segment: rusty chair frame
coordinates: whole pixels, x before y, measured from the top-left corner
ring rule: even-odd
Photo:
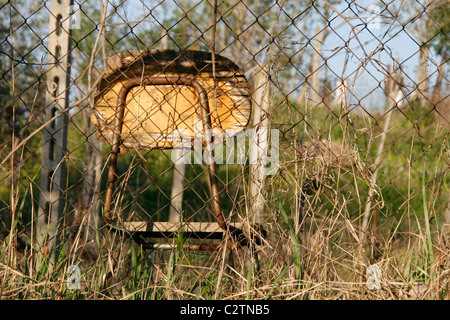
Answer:
[[[113,134],[111,155],[109,164],[107,185],[103,218],[106,225],[118,230],[112,223],[112,206],[118,156],[121,145],[121,134],[124,121],[124,117],[126,105],[126,99],[129,92],[134,88],[140,86],[151,86],[174,85],[188,86],[194,89],[197,93],[199,97],[201,108],[201,114],[204,132],[208,132],[212,128],[208,98],[205,88],[195,79],[179,76],[148,76],[143,78],[139,77],[131,79],[124,83],[119,93],[117,101]],[[219,194],[218,183],[216,175],[216,165],[213,160],[208,166],[208,173],[210,181],[210,188],[213,213],[219,226],[223,231],[227,240],[227,247],[231,249],[250,244],[242,230],[227,223],[224,217],[220,201]],[[193,246],[194,250],[212,250],[218,247],[207,243],[207,245]],[[207,138],[206,147],[210,148],[213,141]],[[136,241],[143,245],[148,245],[148,243]],[[139,238],[132,234],[134,240],[140,239]],[[171,149],[167,146],[166,149]],[[232,241],[228,240],[230,237]]]

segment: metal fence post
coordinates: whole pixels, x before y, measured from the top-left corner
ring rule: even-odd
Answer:
[[[50,254],[50,266],[54,264],[56,253],[55,249],[58,242],[58,228],[65,204],[66,181],[67,177],[65,159],[67,148],[68,115],[65,111],[68,105],[70,65],[70,7],[74,0],[51,0],[51,8],[49,20],[50,32],[48,43],[48,56],[47,89],[44,114],[44,123],[61,113],[63,113],[46,128],[43,133],[42,164],[40,186],[39,213],[36,225],[36,236],[37,244],[43,246],[45,255]]]

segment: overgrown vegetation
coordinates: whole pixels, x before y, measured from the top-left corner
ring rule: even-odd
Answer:
[[[361,208],[366,200],[367,181],[355,168],[345,169],[339,168],[320,177],[321,187],[308,196],[304,231],[300,231],[294,224],[298,211],[297,199],[303,182],[317,166],[293,158],[290,146],[285,145],[279,172],[270,179],[265,215],[269,232],[266,244],[256,248],[256,252],[246,249],[234,253],[233,265],[223,250],[213,253],[198,253],[184,249],[182,234],[177,238],[178,248],[166,251],[144,250],[132,242],[110,234],[102,227],[92,230],[99,257],[90,257],[83,253],[83,242],[65,242],[55,269],[51,271],[43,263],[40,270],[34,270],[36,259],[28,247],[23,251],[18,241],[8,236],[16,233],[30,240],[30,221],[26,221],[23,229],[25,202],[33,196],[26,192],[20,199],[16,224],[0,246],[2,298],[113,299],[327,299],[394,299],[416,297],[414,290],[419,284],[427,287],[425,298],[446,299],[448,290],[448,249],[442,237],[446,195],[448,191],[448,165],[444,157],[448,147],[446,130],[431,112],[421,117],[419,135],[414,128],[418,123],[408,116],[424,113],[426,107],[412,106],[395,111],[394,126],[388,137],[394,142],[385,150],[377,198],[377,224],[371,229],[372,235],[363,247],[358,237],[358,230],[361,220]],[[166,190],[150,188],[138,196],[138,202],[131,191],[123,200],[124,211],[132,211],[135,206],[158,206],[157,193],[170,193],[170,173],[158,185]],[[360,161],[371,161],[365,143],[378,135],[377,126],[370,126],[373,131],[366,131],[353,140],[347,130],[347,143],[359,149]],[[330,125],[322,120],[320,111],[308,115],[310,123],[321,123],[320,131],[333,140],[343,141],[344,124]],[[376,263],[382,269],[382,289],[371,291],[366,288],[366,267]],[[147,155],[147,164],[156,176],[170,166],[166,155],[159,151]],[[81,289],[67,289],[68,265],[82,266]],[[131,169],[132,174],[123,189],[138,189],[136,171]],[[244,193],[240,193],[238,200],[238,215],[245,221]],[[189,192],[186,197],[193,212],[204,206],[191,200]],[[354,117],[354,130],[365,124],[363,117]],[[123,167],[134,160],[131,154],[122,158]],[[238,176],[238,165],[226,172],[231,177]],[[70,177],[77,176],[79,168],[73,165]],[[224,197],[225,207],[232,208],[231,200]],[[70,238],[70,228],[65,235]],[[238,178],[245,180],[245,175]]]
[[[265,177],[263,224],[268,234],[261,244],[230,251],[223,240],[217,251],[192,251],[183,233],[177,232],[172,249],[145,249],[122,234],[107,229],[101,219],[105,194],[110,147],[97,141],[90,118],[91,100],[71,110],[66,161],[68,172],[60,242],[55,265],[50,263],[51,255],[44,243],[36,243],[34,226],[39,205],[43,132],[28,138],[41,124],[45,68],[39,58],[45,40],[38,35],[46,16],[43,12],[45,5],[30,6],[29,10],[41,13],[25,15],[9,5],[0,5],[1,31],[6,40],[0,43],[0,139],[0,299],[154,299],[450,299],[449,129],[447,79],[439,64],[431,77],[437,82],[422,91],[423,74],[411,75],[397,66],[392,73],[385,60],[377,61],[378,51],[364,53],[355,72],[345,73],[349,57],[340,76],[326,63],[341,49],[348,55],[359,54],[350,44],[357,33],[352,33],[343,44],[327,51],[314,40],[321,38],[323,43],[339,30],[334,21],[338,19],[330,6],[334,5],[346,15],[362,9],[353,2],[340,9],[338,1],[292,2],[224,1],[218,11],[216,52],[233,59],[244,71],[252,89],[256,92],[257,72],[264,64],[270,65],[270,128],[280,130],[280,163],[276,174]],[[103,45],[108,54],[131,49],[155,49],[168,37],[169,49],[211,50],[211,6],[186,0],[170,4],[171,14],[165,14],[166,7],[142,8],[144,15],[139,23],[125,23],[135,17],[127,17],[126,3],[110,5],[107,14],[107,30]],[[174,168],[169,150],[132,151],[119,157],[115,198],[116,214],[126,220],[168,221]],[[81,29],[73,30],[73,100],[77,101],[89,91],[92,81],[103,68],[102,53],[91,56],[99,28],[100,11],[94,4],[83,3]],[[446,1],[435,1],[427,8],[391,7],[382,14],[403,13],[412,20],[400,25],[420,33],[419,63],[429,60],[428,49],[440,57],[445,67],[448,45],[448,23],[443,13]],[[248,164],[221,164],[217,165],[222,205],[226,218],[253,226],[249,193],[250,168]],[[204,164],[187,165],[183,207],[183,221],[214,221],[210,207],[208,178]],[[358,83],[346,88],[354,95],[352,103],[339,104],[334,98],[338,90],[330,84],[336,80],[360,80],[356,74],[366,72],[372,62],[386,78],[378,79],[372,94],[385,109],[375,109],[364,95],[358,96]],[[386,79],[399,73],[409,79],[397,82],[404,95],[403,103],[390,103]],[[378,290],[368,288],[370,266],[381,271]],[[5,23],[27,26],[23,36],[11,43],[15,29]],[[80,267],[80,287],[70,271],[72,266]],[[101,160],[97,171],[90,169],[93,156]],[[395,38],[395,28],[383,36]],[[321,103],[308,98],[318,94]],[[14,147],[25,141],[22,147],[12,153]],[[368,212],[367,230],[362,224]]]

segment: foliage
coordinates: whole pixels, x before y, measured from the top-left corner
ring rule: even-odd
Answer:
[[[222,1],[218,7],[215,51],[234,60],[244,69],[252,87],[255,82],[254,75],[263,62],[271,62],[271,126],[280,130],[280,168],[275,175],[266,177],[264,222],[268,232],[264,245],[236,250],[231,253],[222,246],[215,252],[191,252],[183,232],[178,232],[174,240],[175,247],[168,250],[144,249],[123,235],[111,232],[94,221],[89,227],[73,229],[70,222],[81,200],[80,185],[90,184],[86,179],[91,143],[96,139],[89,129],[89,101],[71,111],[67,154],[68,174],[63,226],[64,240],[58,249],[57,264],[52,267],[50,261],[51,252],[43,255],[41,263],[36,252],[43,245],[33,242],[33,217],[38,205],[42,136],[37,135],[16,152],[0,170],[0,229],[4,230],[0,247],[0,298],[5,299],[372,299],[407,299],[411,288],[417,284],[429,286],[428,297],[448,298],[448,270],[449,252],[444,240],[443,228],[449,189],[448,162],[448,126],[442,125],[429,105],[411,99],[404,107],[394,107],[373,198],[367,199],[379,141],[386,119],[386,110],[358,110],[366,102],[361,98],[351,111],[333,102],[319,103],[299,103],[296,93],[307,82],[308,64],[313,50],[311,45],[316,27],[337,18],[328,5],[342,2],[307,1],[300,3],[288,0],[283,7],[278,1]],[[43,71],[38,62],[45,39],[39,38],[42,32],[41,13],[26,19],[13,9],[11,17],[0,6],[0,31],[5,39],[0,45],[0,140],[0,161],[40,124],[37,114],[44,104]],[[106,20],[105,50],[108,55],[123,50],[157,48],[167,31],[169,39],[168,49],[212,50],[212,16],[211,2],[175,1],[169,14],[159,7],[149,8],[142,2],[142,21],[127,23],[133,16],[127,1],[110,3]],[[166,221],[169,213],[173,168],[170,151],[153,150],[146,152],[132,151],[118,157],[115,208],[123,218],[134,220]],[[72,101],[84,97],[89,88],[89,65],[93,56],[93,79],[103,69],[102,50],[92,53],[99,29],[100,11],[95,3],[83,2],[81,28],[72,30],[74,91]],[[226,218],[252,224],[248,191],[249,168],[248,164],[218,165],[221,201]],[[211,221],[208,178],[204,164],[187,165],[183,220]],[[327,167],[324,163],[301,154],[301,145],[314,140],[333,141],[356,152],[358,160],[347,166]],[[448,51],[448,2],[436,1],[429,9],[427,23],[428,42],[439,55]],[[374,263],[383,270],[382,290],[370,292],[365,285],[365,270]],[[365,205],[370,200],[374,206],[367,241],[362,241],[358,234]],[[109,146],[99,154],[103,161],[98,195],[100,212],[106,187]],[[81,289],[71,289],[67,287],[68,269],[72,264],[81,268]],[[303,231],[298,224],[300,199],[304,199],[305,219]],[[11,37],[11,26],[20,26],[25,30]],[[317,179],[317,187],[304,191],[311,178]],[[98,251],[93,257],[86,253],[88,244]],[[40,11],[41,5],[28,2],[30,10]],[[354,9],[351,4],[343,12]]]
[[[441,55],[445,52],[449,52],[449,42],[450,26],[448,22],[450,18],[450,5],[448,1],[444,0],[440,0],[434,2],[429,12],[429,19],[427,25],[427,31],[430,36],[430,41],[435,50],[437,54]]]

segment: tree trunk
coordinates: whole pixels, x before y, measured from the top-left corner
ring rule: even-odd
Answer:
[[[347,111],[348,95],[348,79],[344,79],[346,80],[340,80],[336,87],[335,92],[334,100],[334,104],[341,107],[341,110],[343,110]]]
[[[327,31],[325,30],[321,31],[322,27],[316,27],[316,33],[311,60],[311,73],[308,81],[311,87],[311,99],[312,103],[317,104],[322,103],[321,88],[320,72],[321,52],[322,46],[326,36]]]
[[[69,240],[72,244],[76,243],[78,245],[73,249],[83,248],[80,254],[86,262],[90,263],[97,257],[98,253],[97,247],[94,240],[95,228],[99,225],[100,221],[99,208],[99,195],[101,180],[101,173],[103,161],[102,152],[102,144],[94,138],[94,132],[95,128],[93,124],[90,120],[90,110],[86,109],[83,113],[83,123],[84,131],[88,137],[84,162],[86,166],[83,173],[83,183],[80,191],[77,187],[78,199],[78,204],[75,210],[75,215],[71,225],[72,232]]]
[[[308,103],[309,99],[313,104],[318,104],[322,103],[321,88],[320,73],[321,51],[323,43],[328,34],[328,29],[323,30],[322,31],[323,27],[317,27],[316,30],[314,40],[313,51],[311,55],[311,60],[309,68],[309,72],[304,84],[297,99],[297,103],[300,105]],[[308,90],[309,88],[311,92],[309,94]]]
[[[450,123],[450,105],[448,97],[441,95],[442,86],[442,82],[444,78],[445,74],[445,69],[447,58],[446,51],[442,51],[442,57],[441,62],[438,68],[438,74],[433,90],[431,97],[431,102],[433,105],[437,114],[436,117],[441,117],[444,119],[444,123]]]
[[[419,24],[418,37],[418,42],[421,44],[420,48],[418,65],[417,72],[417,87],[418,93],[417,91],[419,101],[422,105],[427,102],[429,97],[428,94],[428,60],[429,48],[425,45],[426,39],[426,33],[424,24]]]
[[[447,56],[445,51],[443,51],[440,65],[438,67],[438,75],[436,79],[435,85],[434,85],[432,94],[431,98],[431,102],[434,103],[439,99],[441,93],[442,81],[444,77],[444,74]]]
[[[393,74],[387,75],[386,83],[387,105],[386,109],[387,113],[384,125],[382,134],[381,135],[376,157],[374,163],[374,170],[370,179],[368,195],[363,216],[363,219],[360,234],[360,238],[363,242],[367,235],[368,224],[371,212],[377,213],[376,209],[372,208],[372,200],[374,193],[377,181],[377,177],[381,162],[382,158],[382,154],[384,151],[384,146],[388,130],[389,130],[390,122],[393,111],[393,107],[397,104],[402,100],[403,96],[402,92],[393,78]]]
[[[174,163],[174,168],[172,185],[171,196],[171,202],[169,216],[169,222],[180,222],[181,215],[183,210],[182,207],[183,202],[184,184],[186,168],[186,164],[182,161]],[[160,49],[164,50],[168,48],[168,37],[167,33],[164,29],[162,32],[162,38],[160,46]],[[175,150],[171,151],[177,153],[176,160],[183,155],[183,149],[179,150]]]
[[[179,222],[181,217],[182,212],[182,208],[184,188],[185,173],[186,169],[186,164],[182,163],[175,163],[174,166],[173,180],[172,184],[171,199],[171,203],[169,217],[169,222]],[[171,152],[178,152],[176,159],[182,155],[182,149],[180,150],[174,150]]]

